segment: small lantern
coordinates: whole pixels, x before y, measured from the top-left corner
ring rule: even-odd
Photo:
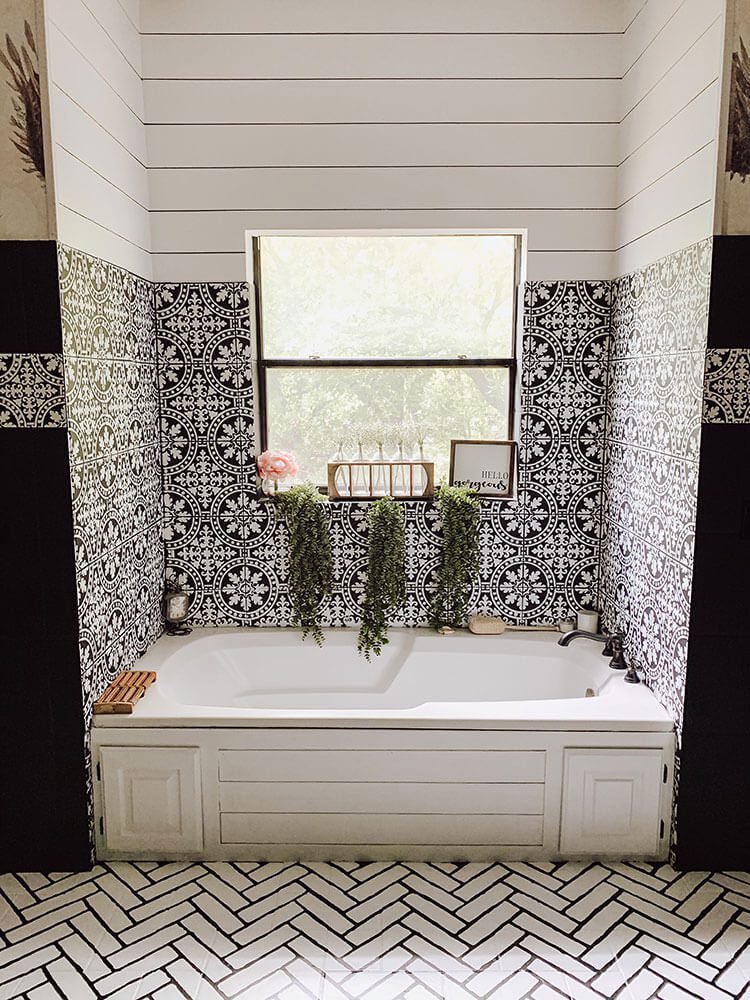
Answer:
[[[163,612],[166,625],[166,632],[170,635],[187,635],[193,630],[185,624],[189,614],[190,596],[184,591],[177,589],[165,592],[163,603]]]

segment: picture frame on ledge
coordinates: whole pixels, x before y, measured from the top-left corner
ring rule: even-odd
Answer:
[[[514,494],[517,444],[513,441],[461,440],[451,440],[450,469],[450,486],[468,486],[479,496],[500,499],[511,499]]]

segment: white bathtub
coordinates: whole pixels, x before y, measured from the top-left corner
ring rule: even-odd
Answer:
[[[502,637],[440,636],[429,630],[394,630],[382,656],[368,663],[356,653],[356,631],[329,630],[322,650],[290,629],[197,629],[188,638],[161,638],[137,664],[157,671],[157,679],[130,715],[95,715],[92,740],[98,856],[104,858],[241,860],[362,859],[472,860],[603,856],[663,859],[667,853],[673,765],[673,722],[645,686],[625,684],[622,673],[611,670],[599,647],[582,639],[563,649],[553,633],[507,633]]]
[[[303,642],[297,630],[267,629],[197,629],[188,637],[162,637],[136,665],[157,671],[157,682],[129,716],[95,716],[95,726],[213,725],[218,726],[295,724],[337,726],[465,726],[473,722],[509,729],[544,728],[671,731],[673,722],[645,686],[624,684],[622,672],[611,671],[599,645],[579,639],[567,647],[558,646],[556,633],[512,632],[499,636],[477,636],[462,632],[443,637],[428,629],[392,630],[389,645],[369,663],[356,652],[356,630],[328,630],[322,649],[310,639]]]

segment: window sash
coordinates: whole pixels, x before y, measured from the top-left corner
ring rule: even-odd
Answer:
[[[515,273],[512,326],[515,333],[512,342],[515,354],[511,357],[477,358],[462,356],[451,358],[353,358],[342,359],[309,357],[305,358],[273,358],[264,356],[263,344],[261,255],[259,236],[252,236],[256,360],[255,365],[257,374],[256,391],[256,424],[260,434],[259,453],[268,448],[267,423],[267,370],[273,368],[307,369],[356,368],[460,368],[464,367],[507,368],[509,372],[508,417],[509,438],[514,436],[518,363],[516,357],[521,248],[518,238],[516,244]],[[320,485],[321,491],[326,492],[328,487]]]

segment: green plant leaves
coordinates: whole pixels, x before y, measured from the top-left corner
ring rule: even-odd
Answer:
[[[442,520],[443,545],[437,579],[437,589],[432,608],[433,623],[437,629],[443,626],[464,627],[466,619],[473,578],[479,567],[479,538],[480,506],[478,498],[469,488],[441,484],[436,491],[435,498]]]
[[[312,483],[303,483],[275,496],[279,515],[289,531],[289,588],[295,624],[302,628],[304,638],[311,634],[318,646],[323,644],[323,635],[319,619],[320,606],[331,593],[333,564],[329,525],[323,507],[327,500]]]
[[[402,603],[405,586],[405,555],[404,516],[402,507],[390,497],[383,497],[372,504],[368,512],[368,574],[357,649],[369,662],[371,654],[381,655],[382,647],[388,643],[388,616]]]

